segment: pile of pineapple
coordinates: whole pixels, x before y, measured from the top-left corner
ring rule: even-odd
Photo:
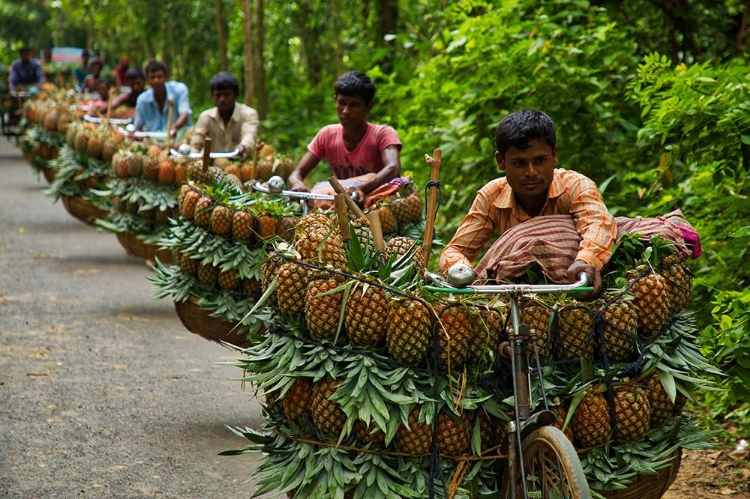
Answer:
[[[189,165],[187,173],[191,181],[180,188],[177,204],[179,217],[175,216],[169,229],[159,238],[159,245],[172,251],[173,265],[157,265],[153,281],[156,287],[155,296],[159,298],[172,297],[180,314],[180,303],[192,300],[206,315],[223,320],[227,330],[231,330],[231,335],[224,337],[209,331],[202,331],[181,316],[186,327],[193,332],[213,340],[223,340],[236,345],[247,345],[247,334],[257,333],[263,325],[258,317],[248,314],[261,295],[260,274],[260,263],[265,255],[265,247],[271,239],[291,238],[301,208],[297,205],[251,191],[239,176],[247,165],[217,162],[221,167],[212,166],[203,171],[201,161]]]
[[[233,453],[264,452],[264,460],[254,477],[265,491],[277,490],[296,497],[423,497],[451,489],[459,498],[499,493],[502,482],[495,465],[502,456],[503,429],[512,408],[509,362],[498,354],[507,320],[507,304],[500,299],[432,295],[423,288],[423,271],[418,243],[399,236],[389,240],[384,252],[376,251],[366,224],[351,220],[348,240],[337,219],[317,213],[298,221],[292,245],[279,245],[261,267],[263,294],[253,313],[265,322],[266,333],[251,337],[251,346],[241,350],[243,358],[235,363],[264,400],[265,426],[234,430],[252,444]],[[522,302],[523,319],[537,332],[536,345],[542,361],[548,406],[558,414],[558,424],[577,446],[592,487],[601,492],[626,487],[633,477],[669,466],[678,448],[702,446],[707,436],[680,412],[704,370],[713,370],[694,343],[694,322],[684,309],[690,298],[691,278],[682,254],[666,244],[641,241],[636,257],[650,256],[657,264],[633,265],[633,255],[620,258],[626,265],[613,265],[606,284],[620,288],[591,303],[560,296],[552,303],[530,295]],[[541,389],[536,377],[532,386],[541,410]],[[654,244],[664,258],[656,258]]]
[[[55,173],[54,168],[49,165],[50,161],[57,158],[64,143],[65,134],[69,123],[77,121],[79,117],[70,110],[70,99],[56,92],[43,92],[36,97],[25,102],[23,111],[26,122],[24,131],[17,144],[23,153],[24,157],[37,172],[45,174],[45,177],[50,183]]]

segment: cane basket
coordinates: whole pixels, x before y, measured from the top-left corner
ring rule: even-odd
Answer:
[[[641,474],[632,479],[630,484],[624,489],[611,491],[596,491],[608,499],[660,499],[665,494],[676,478],[681,464],[682,449],[676,451],[670,466],[659,471],[655,474],[651,475]]]
[[[57,168],[49,167],[45,167],[43,168],[42,169],[42,174],[48,184],[52,184],[55,178],[57,172]]]
[[[251,346],[244,334],[238,331],[240,328],[235,329],[235,324],[231,322],[221,318],[211,316],[209,311],[199,306],[195,297],[192,296],[188,299],[181,302],[175,302],[175,308],[178,316],[183,325],[191,332],[211,341],[219,343],[223,341],[244,348]]]
[[[68,213],[75,218],[89,225],[93,225],[94,221],[99,218],[106,218],[107,212],[99,208],[89,201],[78,196],[72,196],[62,195],[62,203]],[[45,169],[45,175],[48,169]]]
[[[172,255],[170,251],[159,248],[157,245],[145,243],[139,239],[136,234],[129,232],[117,233],[117,239],[125,250],[128,255],[141,259],[154,261],[157,259],[164,264],[170,264],[172,261]]]

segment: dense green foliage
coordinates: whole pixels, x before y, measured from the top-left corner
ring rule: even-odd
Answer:
[[[731,0],[710,3],[697,0],[650,1],[588,0],[485,0],[399,2],[397,30],[382,37],[382,1],[298,1],[265,3],[263,14],[267,117],[260,137],[288,155],[300,157],[316,129],[336,120],[332,104],[332,83],[343,70],[366,70],[379,84],[372,121],[394,124],[403,139],[402,166],[423,186],[429,174],[423,155],[439,148],[443,151],[443,200],[436,232],[441,239],[449,239],[479,186],[498,174],[494,162],[493,127],[504,114],[524,106],[545,110],[557,122],[561,166],[584,172],[602,186],[609,209],[617,215],[657,216],[679,206],[699,231],[706,253],[690,265],[697,276],[693,306],[702,329],[704,349],[725,367],[727,393],[710,395],[717,415],[732,409],[748,422],[748,333],[750,268],[744,263],[750,234],[747,175],[750,170],[750,100],[747,79],[747,3]],[[0,60],[10,64],[20,43],[87,46],[98,51],[112,67],[121,53],[128,53],[137,65],[155,57],[166,60],[175,78],[188,83],[195,113],[211,105],[206,82],[220,67],[215,2],[167,0],[156,11],[147,0],[96,0],[56,2],[0,0],[0,13],[4,21],[0,27]],[[241,2],[223,0],[229,69],[243,77],[244,39]]]

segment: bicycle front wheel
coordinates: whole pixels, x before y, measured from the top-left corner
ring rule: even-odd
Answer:
[[[535,430],[526,437],[523,442],[523,459],[526,478],[528,499],[591,499],[591,493],[579,459],[574,447],[561,430],[551,426],[545,426]],[[517,498],[524,498],[522,484],[518,484]]]

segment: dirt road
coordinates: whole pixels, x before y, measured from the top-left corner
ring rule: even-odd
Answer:
[[[41,192],[47,183],[37,178],[15,148],[3,138],[0,142],[0,398],[0,497],[17,498],[123,497],[237,498],[250,497],[256,488],[246,482],[256,465],[257,456],[221,457],[219,452],[244,446],[245,441],[231,433],[224,425],[254,426],[260,422],[259,407],[238,381],[228,379],[242,375],[240,369],[215,365],[214,361],[233,360],[233,352],[188,332],[178,320],[171,301],[152,301],[148,267],[141,261],[127,256],[113,235],[97,231],[71,217],[62,206]]]

